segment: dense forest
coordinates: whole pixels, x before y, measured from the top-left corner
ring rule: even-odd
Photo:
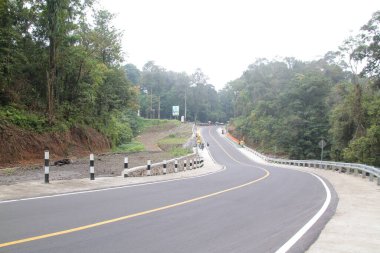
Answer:
[[[241,77],[229,83],[220,93],[229,96],[229,100],[233,102],[233,119],[230,127],[235,134],[259,150],[276,155],[283,155],[296,159],[321,159],[321,149],[318,144],[323,139],[327,144],[323,159],[364,163],[379,166],[380,160],[380,12],[376,12],[370,20],[361,29],[359,35],[349,37],[336,52],[329,52],[321,59],[309,62],[305,62],[292,58],[286,58],[279,60],[260,59],[250,65]]]
[[[126,77],[124,69],[121,65],[123,58],[123,53],[121,49],[121,32],[112,25],[114,15],[105,10],[96,10],[93,5],[93,1],[81,1],[57,0],[39,1],[35,0],[15,1],[0,0],[0,106],[0,124],[13,124],[24,129],[41,132],[46,131],[66,131],[73,127],[89,126],[107,135],[114,146],[131,140],[137,129],[135,122],[138,105],[137,97],[138,91]]]
[[[129,142],[138,134],[140,117],[172,119],[172,106],[179,106],[180,112],[189,121],[210,121],[229,122],[229,127],[234,134],[245,139],[246,143],[266,153],[300,159],[320,159],[319,143],[323,138],[326,142],[324,159],[365,163],[379,166],[380,160],[380,12],[376,12],[358,34],[347,39],[336,52],[329,52],[321,59],[306,62],[293,58],[271,59],[257,59],[239,78],[228,83],[220,92],[209,82],[207,75],[199,68],[191,74],[169,71],[149,60],[140,70],[132,63],[125,64],[124,54],[121,46],[122,32],[113,26],[114,15],[106,10],[96,8],[93,0],[0,0],[0,128],[11,125],[30,132],[63,132],[75,127],[92,127],[107,137],[113,147]]]

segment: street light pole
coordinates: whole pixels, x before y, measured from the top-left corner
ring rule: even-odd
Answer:
[[[185,106],[184,119],[186,123],[187,111],[187,87],[185,87]]]

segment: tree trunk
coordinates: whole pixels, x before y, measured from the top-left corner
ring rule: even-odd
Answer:
[[[47,105],[48,119],[50,126],[54,120],[54,88],[56,81],[56,59],[57,39],[56,41],[58,22],[58,18],[59,0],[48,0],[47,3],[48,26],[49,50],[49,68],[47,72]]]
[[[356,125],[356,130],[354,138],[359,138],[365,135],[364,120],[364,114],[362,106],[362,90],[358,82],[356,83],[355,84],[355,98],[354,103],[353,114]]]

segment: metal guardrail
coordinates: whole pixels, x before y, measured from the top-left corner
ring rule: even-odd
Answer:
[[[373,166],[366,165],[354,163],[333,162],[329,161],[307,160],[294,160],[280,159],[268,157],[248,147],[244,147],[249,151],[253,153],[257,156],[268,162],[279,164],[283,164],[304,167],[309,167],[325,169],[329,170],[329,169],[337,171],[341,173],[353,174],[357,176],[361,174],[363,178],[366,178],[368,172],[369,177],[369,181],[373,181],[375,176],[377,179],[377,185],[380,185],[380,169]]]

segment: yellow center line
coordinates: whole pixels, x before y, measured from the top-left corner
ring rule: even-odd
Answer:
[[[19,244],[48,238],[67,234],[84,230],[100,226],[117,222],[133,218],[160,211],[165,210],[176,207],[191,203],[208,198],[216,196],[221,194],[239,189],[253,184],[266,178],[271,174],[266,170],[266,174],[262,177],[252,181],[230,188],[212,193],[173,204],[164,206],[157,208],[144,211],[124,216],[95,223],[87,225],[65,230],[55,232],[41,235],[8,242],[2,243],[0,244],[0,248],[6,247]],[[241,163],[233,158],[223,149],[219,143],[218,144],[223,150],[227,154],[234,160]]]

